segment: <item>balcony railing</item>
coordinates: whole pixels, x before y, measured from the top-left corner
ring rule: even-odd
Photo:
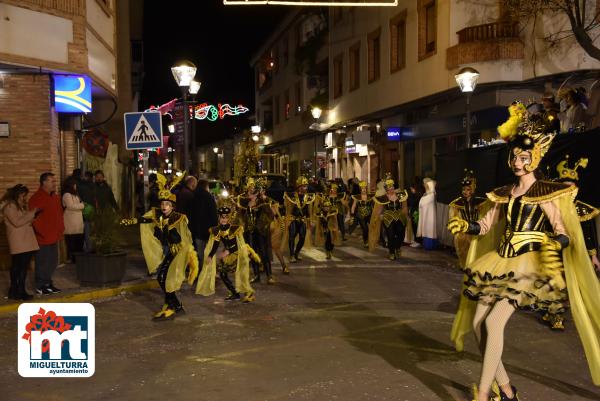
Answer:
[[[85,5],[85,0],[21,0],[20,3],[24,6],[30,5],[34,7],[34,8],[38,8],[44,11],[56,11],[66,13],[72,15],[84,15]]]
[[[475,26],[467,27],[457,32],[460,44],[478,41],[501,39],[514,39],[519,37],[518,22],[496,22]]]

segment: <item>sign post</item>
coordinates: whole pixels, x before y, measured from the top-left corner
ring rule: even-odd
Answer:
[[[148,209],[149,173],[148,172],[149,168],[148,164],[149,154],[148,149],[163,147],[162,116],[160,112],[137,112],[133,113],[124,113],[125,137],[126,150],[142,150],[142,163],[144,175],[144,199],[145,209]]]

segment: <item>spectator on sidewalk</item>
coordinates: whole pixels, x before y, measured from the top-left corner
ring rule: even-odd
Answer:
[[[149,210],[153,208],[160,208],[159,192],[159,188],[157,180],[157,174],[153,173],[149,175],[149,185],[148,200],[148,204]]]
[[[84,229],[83,233],[84,235],[83,250],[86,252],[90,252],[93,250],[92,243],[90,239],[91,231],[91,221],[95,208],[95,203],[93,175],[90,171],[86,171],[83,176],[82,179],[77,182],[77,191],[81,200],[84,204],[84,208],[82,212]]]
[[[75,178],[69,178],[65,183],[62,200],[64,211],[64,231],[67,250],[67,257],[69,261],[74,262],[74,254],[83,251],[84,241],[84,227],[83,212],[85,205],[79,197],[77,184]]]
[[[187,176],[184,181],[184,185],[182,186],[177,194],[176,209],[177,212],[184,214],[188,217],[189,222],[192,214],[194,193],[198,184],[198,180],[193,176]]]
[[[551,121],[551,125],[553,130],[557,132],[561,132],[560,131],[559,106],[555,103],[555,96],[551,93],[547,92],[542,96],[541,101],[544,109],[543,116],[546,121]]]
[[[215,200],[209,191],[208,181],[204,180],[200,180],[195,191],[192,206],[194,211],[191,218],[190,225],[199,259],[201,266],[204,259],[204,252],[209,236],[209,228],[216,226],[218,224],[217,217],[217,208]]]
[[[105,180],[104,174],[102,170],[97,170],[94,175],[94,189],[95,205],[96,209],[106,209],[111,208],[116,211],[119,210],[112,190]]]
[[[561,113],[559,113],[561,133],[571,133],[585,125],[586,119],[586,111],[585,106],[581,103],[578,95],[575,90],[569,89],[564,93],[563,98],[564,102],[562,104],[564,108]]]
[[[59,252],[58,243],[62,237],[64,231],[63,210],[60,197],[56,192],[56,182],[54,173],[46,172],[40,175],[40,186],[30,199],[29,206],[31,210],[38,210],[38,216],[33,222],[33,226],[39,247],[35,257],[36,294],[45,295],[61,292],[53,285],[52,277],[58,265],[59,257]]]
[[[28,210],[27,200],[26,198],[29,192],[28,188],[22,184],[18,184],[8,190],[0,200],[0,210],[4,218],[9,248],[11,256],[12,262],[10,270],[10,286],[8,296],[9,299],[18,300],[30,300],[34,297],[26,292],[26,275],[33,256],[39,248],[32,224],[39,209]]]

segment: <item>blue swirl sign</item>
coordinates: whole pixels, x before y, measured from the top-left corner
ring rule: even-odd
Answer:
[[[55,108],[57,112],[68,113],[88,113],[92,111],[92,100],[91,79],[84,75],[54,75],[54,92]]]

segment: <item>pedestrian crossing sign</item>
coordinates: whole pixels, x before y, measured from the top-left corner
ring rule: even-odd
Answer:
[[[162,121],[162,117],[159,111],[154,112],[133,112],[124,114],[125,132],[125,139],[126,149],[130,150],[134,150],[156,148],[163,148]]]

